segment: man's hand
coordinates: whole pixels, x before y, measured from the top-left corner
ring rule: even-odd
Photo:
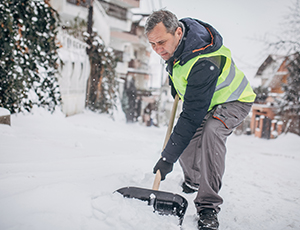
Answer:
[[[168,163],[170,162],[165,161],[165,158],[160,158],[153,169],[153,171],[154,175],[157,171],[158,170],[160,170],[161,176],[161,181],[163,181],[168,173],[170,173],[173,169],[173,163]]]

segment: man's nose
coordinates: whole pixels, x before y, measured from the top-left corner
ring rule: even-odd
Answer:
[[[155,52],[159,54],[161,53],[163,49],[162,50],[162,46],[158,45],[156,45],[154,49]]]

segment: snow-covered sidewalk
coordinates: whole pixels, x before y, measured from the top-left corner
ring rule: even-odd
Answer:
[[[42,110],[36,110],[34,115],[29,114],[25,115],[20,114],[11,116],[11,126],[0,124],[0,230],[128,230],[179,229],[177,216],[161,216],[152,212],[152,207],[141,201],[123,198],[119,193],[113,193],[116,189],[126,186],[133,186],[151,188],[153,181],[152,167],[159,157],[167,127],[158,128],[142,126],[138,124],[126,124],[123,120],[113,121],[105,115],[101,115],[86,111],[82,114],[66,118],[59,112],[52,115]],[[300,229],[300,137],[288,133],[275,140],[258,139],[251,136],[231,136],[228,141],[227,165],[221,192],[224,201],[219,217],[221,230],[277,230]],[[177,193],[185,197],[189,203],[182,229],[187,230],[196,229],[196,215],[193,203],[194,196],[181,193],[182,174],[180,166],[176,164],[173,171],[161,185],[160,190]]]

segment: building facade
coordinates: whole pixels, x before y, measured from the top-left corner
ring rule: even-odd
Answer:
[[[280,111],[279,102],[281,101],[284,94],[282,85],[287,84],[287,80],[289,76],[288,63],[294,58],[294,55],[285,56],[273,55],[269,55],[259,68],[257,72],[255,77],[261,79],[261,89],[267,89],[267,96],[262,100],[257,100],[252,109],[251,127],[251,132],[256,136],[260,138],[264,138],[269,139],[275,138],[283,132],[289,126],[289,122],[284,120],[280,115]]]

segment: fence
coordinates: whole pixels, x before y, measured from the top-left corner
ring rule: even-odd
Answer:
[[[273,139],[275,138],[283,132],[283,122],[275,119],[271,120],[271,119],[265,116],[261,115],[262,116],[257,116],[255,120],[255,130],[254,135],[257,137],[267,139]]]

